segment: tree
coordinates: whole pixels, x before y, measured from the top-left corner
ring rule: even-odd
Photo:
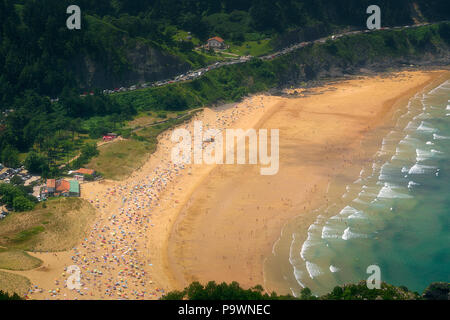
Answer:
[[[16,186],[18,186],[24,184],[24,182],[20,176],[19,175],[15,175],[11,178],[10,183]]]
[[[305,288],[301,290],[300,297],[303,300],[310,300],[315,298],[312,294],[311,290],[309,288]]]
[[[27,211],[32,210],[34,207],[34,203],[29,200],[24,196],[19,196],[13,199],[13,209],[18,212]]]
[[[24,300],[16,293],[10,294],[6,292],[4,292],[0,290],[0,300]]]
[[[431,283],[425,290],[422,295],[425,300],[448,300],[450,296],[450,283],[442,282],[434,282],[436,283]]]
[[[18,150],[9,145],[7,145],[1,154],[1,159],[4,165],[8,167],[16,168],[20,165],[19,156]]]
[[[84,180],[89,181],[93,181],[95,180],[94,176],[93,176],[89,174],[85,174],[84,176]]]
[[[34,151],[30,151],[32,152],[29,152],[24,162],[25,167],[30,173],[34,173],[41,174],[44,172],[48,171],[48,166],[47,161],[45,157],[39,154]]]
[[[293,299],[293,297],[288,295],[286,296],[279,296],[274,293],[269,296],[267,293],[263,293],[263,289],[260,285],[249,289],[243,289],[236,281],[229,284],[224,283],[218,284],[214,281],[210,281],[204,286],[198,282],[193,282],[183,291],[178,291],[170,292],[165,296],[161,298],[164,300],[177,300],[186,298],[189,300],[260,300]]]
[[[13,206],[13,202],[15,198],[21,195],[22,195],[21,190],[17,187],[11,184],[1,183],[0,184],[0,202],[8,206]]]

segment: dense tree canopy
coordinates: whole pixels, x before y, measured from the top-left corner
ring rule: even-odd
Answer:
[[[273,291],[271,294],[265,293],[261,286],[255,286],[254,288],[244,289],[236,282],[216,284],[213,280],[204,285],[198,282],[194,282],[181,291],[172,291],[163,296],[161,300],[418,300],[422,299],[427,300],[447,300],[450,290],[450,284],[445,282],[433,283],[425,290],[422,296],[415,292],[410,291],[404,286],[395,286],[382,282],[380,288],[369,289],[365,280],[355,284],[348,284],[341,286],[336,286],[330,293],[320,296],[314,296],[309,288],[302,289],[298,297],[294,297],[290,295],[279,295]]]
[[[12,208],[16,211],[25,211],[33,209],[37,201],[34,197],[29,195],[30,187],[25,187],[21,185],[17,186],[17,185],[10,184],[0,183],[0,203],[6,205],[11,208]]]

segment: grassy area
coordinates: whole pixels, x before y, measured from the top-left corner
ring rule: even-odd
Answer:
[[[240,45],[231,44],[229,49],[226,51],[243,56],[249,55],[256,56],[262,56],[268,54],[273,51],[273,49],[270,43],[271,39],[263,39],[265,40],[251,41],[247,41]]]
[[[99,147],[100,154],[91,160],[87,167],[91,168],[101,173],[103,177],[117,180],[125,178],[142,165],[151,153],[155,152],[157,145],[157,138],[160,133],[189,119],[192,116],[188,114],[180,119],[171,119],[164,123],[144,128],[138,131],[130,139],[124,140],[109,144],[104,145]]]
[[[199,46],[201,43],[201,41],[196,37],[191,34],[191,36],[187,31],[181,30],[177,30],[176,34],[173,36],[173,40],[176,41],[188,41],[192,42],[194,46]],[[188,40],[189,36],[192,39]]]
[[[128,122],[125,127],[132,129],[136,129],[151,125],[157,122],[172,118],[176,118],[176,117],[181,115],[186,112],[171,112],[162,110],[160,111],[152,111],[142,112],[136,116],[133,120]]]
[[[34,257],[23,251],[17,250],[4,250],[0,252],[0,269],[17,270],[28,270],[33,269],[38,267],[42,264],[41,260]]]
[[[82,239],[88,227],[95,216],[95,210],[87,201],[77,198],[58,198],[48,200],[45,204],[41,203],[32,211],[20,213],[13,212],[0,222],[0,269],[17,270],[27,270],[36,268],[43,264],[41,260],[31,256],[24,251],[61,251],[70,249]],[[18,275],[0,271],[0,290],[11,293],[15,292],[22,296],[25,295],[30,285],[30,281],[26,278]]]
[[[204,65],[203,66],[212,64],[216,62],[219,62],[227,60],[231,58],[231,57],[227,55],[223,55],[219,52],[215,53],[211,53],[205,50],[204,51],[200,50],[195,50],[195,51],[199,56],[203,57],[204,61]]]
[[[87,201],[77,198],[57,198],[51,199],[44,203],[40,203],[34,210],[28,212],[16,213],[12,213],[0,223],[0,246],[4,249],[0,255],[3,265],[9,265],[15,268],[25,268],[16,266],[20,265],[19,260],[26,261],[27,265],[33,265],[34,262],[16,252],[21,250],[26,251],[61,251],[70,249],[80,241],[84,235],[88,226],[93,220],[95,216],[95,210]]]
[[[120,179],[127,176],[129,174],[136,168],[142,165],[143,161],[145,155],[151,152],[152,147],[150,143],[143,142],[132,139],[129,139],[120,141],[98,147],[100,153],[97,157],[93,158],[86,166],[101,173],[103,177],[110,179]]]
[[[16,293],[22,297],[27,294],[28,290],[31,286],[30,280],[25,277],[19,275],[13,274],[6,272],[0,271],[0,290],[6,292],[10,294]]]

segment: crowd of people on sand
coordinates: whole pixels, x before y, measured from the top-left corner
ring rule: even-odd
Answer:
[[[79,245],[71,250],[72,264],[78,267],[80,271],[80,288],[70,290],[67,285],[67,280],[71,275],[66,266],[54,283],[53,288],[43,288],[33,284],[26,298],[63,299],[130,299],[134,300],[149,299],[157,299],[164,294],[165,290],[152,281],[152,261],[150,260],[151,244],[148,236],[154,226],[152,222],[152,215],[161,205],[161,200],[175,203],[171,197],[174,193],[161,198],[169,183],[182,173],[189,165],[171,163],[170,155],[171,148],[169,143],[159,143],[161,155],[158,166],[151,168],[144,167],[136,171],[127,180],[115,183],[99,184],[99,192],[92,192],[84,196],[99,212],[90,231]],[[214,112],[215,116],[204,124],[208,127],[222,130],[234,124],[241,116],[250,114],[255,110],[263,107],[262,98],[259,106],[253,103],[245,103],[242,108],[234,107]],[[199,113],[195,118],[183,126],[193,133],[193,122],[199,120],[205,121]],[[171,129],[161,135],[160,139],[170,141]]]

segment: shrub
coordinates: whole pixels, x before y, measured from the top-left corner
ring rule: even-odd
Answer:
[[[19,196],[13,199],[13,209],[18,212],[33,210],[35,204],[25,197],[23,196]]]

